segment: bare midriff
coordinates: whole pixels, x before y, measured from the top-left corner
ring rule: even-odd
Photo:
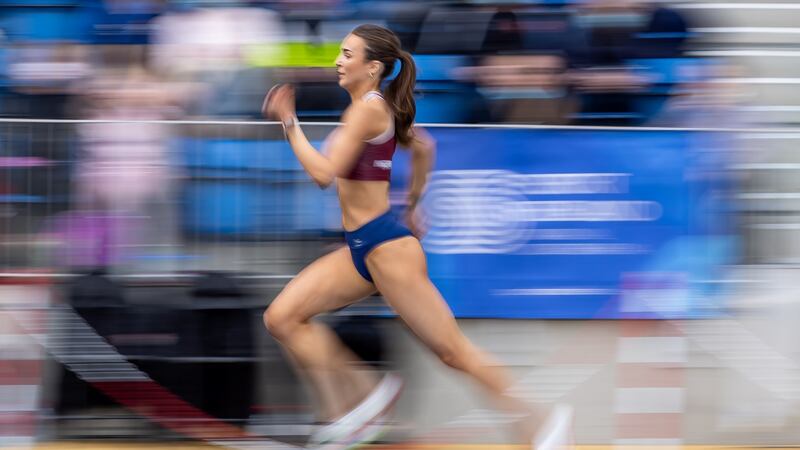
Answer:
[[[342,215],[342,221],[345,231],[353,231],[364,225],[385,212],[389,209],[389,181],[362,181],[337,178],[337,185],[338,194]]]

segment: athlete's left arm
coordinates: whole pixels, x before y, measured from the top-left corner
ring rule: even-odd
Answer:
[[[407,148],[411,154],[411,177],[407,197],[407,206],[405,212],[405,219],[407,224],[415,236],[421,238],[425,233],[424,226],[424,221],[418,221],[415,212],[418,203],[425,189],[427,182],[429,173],[434,165],[436,149],[436,144],[434,139],[423,128],[415,127],[411,130],[412,134],[412,139]]]
[[[423,193],[427,182],[428,176],[434,164],[436,151],[436,142],[425,129],[415,126],[412,130],[412,134],[413,138],[407,147],[411,155],[411,177],[407,196],[408,208],[413,210]]]

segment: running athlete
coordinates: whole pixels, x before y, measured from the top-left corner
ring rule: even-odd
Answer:
[[[419,241],[411,230],[418,230],[412,215],[422,194],[436,149],[429,135],[413,125],[416,109],[413,92],[417,72],[411,55],[402,49],[396,34],[382,27],[364,24],[354,29],[343,41],[335,62],[339,85],[350,94],[351,103],[342,116],[342,124],[327,139],[321,154],[309,142],[297,121],[293,89],[286,85],[274,87],[266,96],[262,112],[268,118],[280,120],[296,157],[315,183],[324,188],[336,182],[347,245],[320,258],[301,271],[272,302],[264,314],[264,325],[286,350],[293,362],[307,375],[319,401],[322,420],[328,423],[312,436],[311,446],[334,449],[350,447],[369,441],[402,390],[402,381],[391,373],[380,380],[360,363],[328,327],[311,319],[318,314],[342,308],[378,291],[416,336],[447,365],[468,375],[488,392],[498,409],[521,416],[518,431],[537,449],[563,448],[557,432],[568,420],[569,411],[557,408],[545,427],[549,431],[534,438],[534,430],[540,426],[540,417],[525,403],[506,394],[511,382],[508,373],[469,341],[460,330],[449,307],[428,277],[425,255]],[[390,212],[389,183],[393,154],[398,143],[411,151],[412,171],[405,224]],[[383,93],[381,82],[392,73],[398,61],[401,69]]]

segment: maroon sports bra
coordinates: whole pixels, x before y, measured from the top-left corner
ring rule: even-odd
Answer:
[[[394,122],[392,120],[389,127],[380,135],[372,139],[366,141],[366,146],[358,158],[351,171],[345,178],[353,180],[374,181],[390,181],[393,155],[396,149],[396,143]],[[379,98],[383,101],[383,97],[378,91],[369,91],[363,98],[366,102],[374,98]]]

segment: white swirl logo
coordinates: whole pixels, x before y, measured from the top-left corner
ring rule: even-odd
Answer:
[[[542,252],[543,245],[528,245],[533,236],[535,223],[563,222],[568,229],[579,230],[588,222],[650,222],[659,220],[663,214],[663,206],[656,201],[631,198],[628,190],[630,173],[590,173],[524,174],[501,170],[452,170],[432,172],[428,191],[419,210],[428,231],[424,241],[427,252],[445,254],[491,254],[527,251]],[[577,194],[583,196],[595,194],[612,195],[617,197],[592,199],[562,197]],[[563,245],[576,246],[570,252],[587,251],[586,243],[574,242]]]
[[[455,171],[439,171],[432,173],[427,193],[421,205],[424,218],[427,223],[428,232],[424,239],[426,251],[433,253],[509,253],[527,242],[533,230],[531,224],[526,222],[522,216],[524,212],[515,206],[526,200],[525,195],[511,183],[512,172],[499,170]]]

